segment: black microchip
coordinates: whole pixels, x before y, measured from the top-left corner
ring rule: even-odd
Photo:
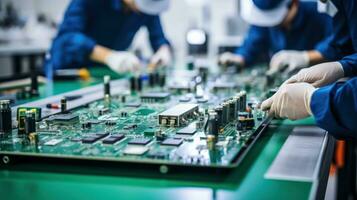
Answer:
[[[101,138],[91,136],[87,136],[83,138],[82,139],[82,143],[90,144],[95,142]]]
[[[176,146],[180,146],[182,144],[183,140],[181,139],[171,138],[167,138],[169,139],[165,139],[161,144],[161,145]]]
[[[178,131],[177,130],[177,134],[190,135],[192,135],[196,133],[196,127],[192,126],[188,126],[188,127],[183,128]]]
[[[105,144],[113,144],[121,140],[125,137],[123,134],[120,134],[116,135],[112,135],[109,137],[105,138],[102,142]]]
[[[95,136],[100,139],[105,137],[109,135],[109,133],[96,133]]]
[[[164,92],[150,92],[148,93],[142,94],[140,98],[144,101],[148,100],[159,101],[164,101],[169,99],[170,95],[170,93]]]
[[[152,139],[140,138],[134,138],[136,139],[132,139],[128,144],[139,145],[144,145],[148,144],[151,140]]]
[[[136,107],[136,108],[141,106],[141,103],[133,102],[135,103],[127,103],[126,102],[125,107]]]

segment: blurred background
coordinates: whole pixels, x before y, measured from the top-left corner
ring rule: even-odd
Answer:
[[[175,51],[175,57],[177,62],[184,61],[187,55],[197,52],[209,56],[217,55],[217,53],[240,45],[247,26],[241,19],[239,15],[239,0],[173,0],[171,4],[169,11],[165,12],[161,18],[166,35],[172,44]],[[9,77],[15,74],[17,75],[29,72],[33,68],[41,68],[43,65],[43,58],[46,52],[50,48],[51,41],[55,34],[70,0],[0,0],[0,62],[1,70],[0,77]],[[146,35],[148,31],[143,27],[136,36],[130,50],[139,50],[145,56],[150,56],[152,52]]]

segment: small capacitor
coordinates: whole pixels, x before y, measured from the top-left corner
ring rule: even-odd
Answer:
[[[153,72],[152,74],[151,72],[148,76],[149,85],[150,87],[154,87],[155,85],[155,81]]]
[[[238,94],[240,94],[240,112],[244,112],[246,111],[247,101],[247,95],[246,91],[242,91]]]
[[[12,113],[10,105],[10,100],[0,100],[0,133],[8,133],[12,131]]]
[[[64,113],[67,111],[67,99],[66,98],[62,98],[60,102],[61,104],[61,112]]]
[[[36,125],[35,112],[33,111],[28,111],[26,112],[25,125],[25,131],[26,135],[30,135],[28,134],[32,133],[36,132]]]
[[[109,95],[109,98],[111,94],[110,89],[110,81],[111,79],[109,75],[105,75],[107,76],[104,76],[104,96],[107,95]]]
[[[208,126],[208,135],[212,135],[216,136],[217,139],[218,137],[219,128],[218,126],[217,113],[213,112],[211,112],[209,113]]]
[[[136,78],[133,76],[131,76],[130,79],[130,88],[131,92],[135,92],[136,90]]]
[[[224,127],[229,121],[228,122],[229,118],[228,120],[229,114],[229,106],[228,108],[229,104],[226,102],[225,101],[222,105],[223,108],[222,113],[222,122]]]
[[[223,107],[220,105],[215,108],[215,112],[217,113],[217,121],[219,129],[223,128],[223,124],[222,120],[224,119],[222,119],[223,115],[222,117],[223,111]]]
[[[19,110],[18,123],[18,135],[22,135],[26,133],[25,128],[26,115],[26,111],[25,109],[21,109]]]
[[[235,120],[237,117],[237,110],[236,112],[237,108],[236,102],[233,98],[232,100],[228,101],[229,105],[229,121],[231,121],[231,122]]]
[[[166,74],[160,74],[159,79],[159,85],[160,87],[164,87],[166,83]]]

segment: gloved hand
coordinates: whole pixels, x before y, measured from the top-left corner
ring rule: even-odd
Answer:
[[[284,84],[295,83],[300,82],[304,82],[312,84],[315,87],[321,87],[332,83],[338,80],[339,79],[344,77],[344,72],[342,66],[339,62],[326,62],[328,63],[324,63],[300,70],[297,74],[288,79]]]
[[[244,65],[244,58],[240,55],[235,54],[228,52],[224,52],[226,53],[221,54],[218,61],[218,64],[222,66],[233,65],[241,66]]]
[[[296,83],[292,84],[287,84],[283,85],[279,88],[278,92],[268,99],[264,101],[261,105],[262,110],[269,110],[269,115],[274,117],[281,118],[286,118],[294,120],[305,118],[312,115],[310,105],[311,97],[316,88],[311,85],[307,83]]]
[[[135,72],[139,71],[140,69],[140,62],[138,58],[133,54],[129,52],[123,51],[113,51],[112,53],[108,55],[105,59],[105,64],[109,66],[112,70],[118,73]]]
[[[267,74],[274,74],[283,70],[289,73],[302,68],[308,67],[309,63],[309,57],[307,52],[305,51],[285,50],[281,50],[273,56],[270,62],[270,68]]]
[[[156,53],[153,56],[150,61],[150,62],[149,66],[154,67],[161,67],[170,65],[172,61],[172,58],[169,46],[165,45],[161,47],[160,47]]]

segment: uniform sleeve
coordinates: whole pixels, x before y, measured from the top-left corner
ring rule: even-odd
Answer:
[[[310,106],[313,114],[318,125],[326,130],[331,134],[338,138],[345,137],[353,137],[357,138],[357,125],[356,121],[357,117],[357,78],[354,78],[344,83],[336,83],[332,85],[321,88],[315,91],[312,97]]]
[[[169,41],[166,38],[164,34],[160,19],[160,17],[158,16],[150,16],[148,20],[146,25],[148,29],[149,33],[150,44],[154,51],[157,51],[162,45],[166,44],[170,45]]]
[[[352,77],[357,76],[357,53],[350,55],[343,58],[343,59],[339,61],[341,64],[344,70],[344,73],[346,77]]]
[[[69,6],[65,14],[57,36],[53,42],[51,49],[51,61],[53,68],[57,69],[76,66],[77,67],[85,64],[89,59],[89,56],[93,49],[96,44],[95,41],[84,34],[85,28],[89,19],[88,0],[73,0]]]
[[[269,42],[268,37],[269,37],[269,33],[267,28],[255,26],[251,26],[248,32],[244,41],[243,45],[237,49],[235,53],[241,55],[244,59],[246,64],[249,65],[254,64],[254,60],[263,53],[268,51],[269,46]]]

